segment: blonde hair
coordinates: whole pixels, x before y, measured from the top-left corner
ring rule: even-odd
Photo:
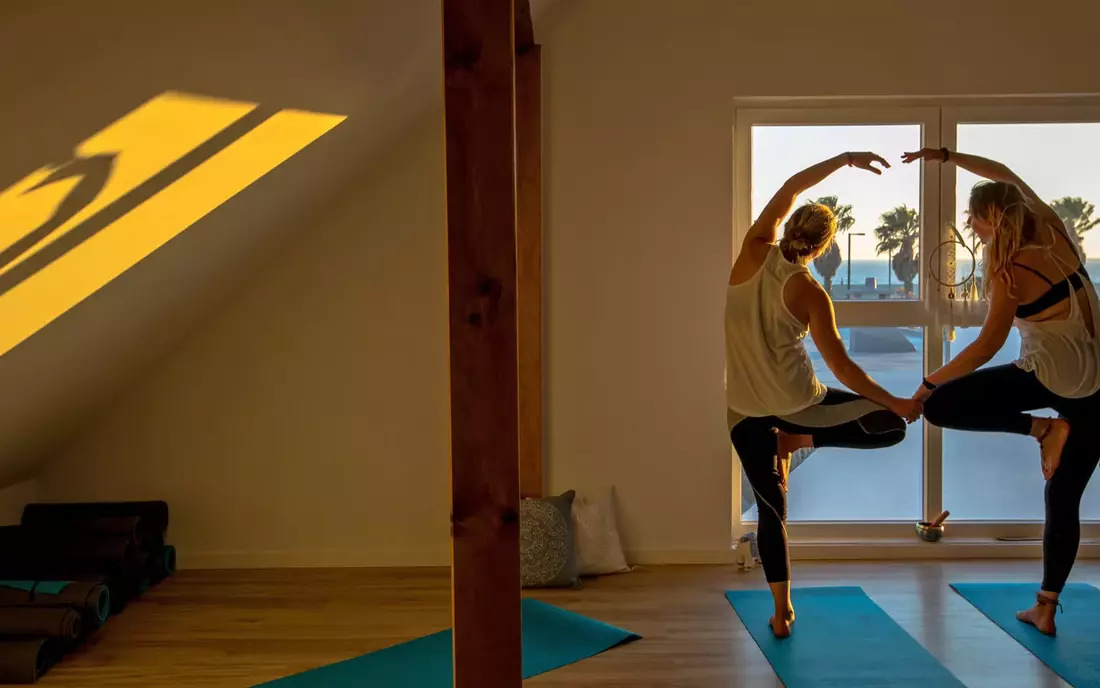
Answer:
[[[988,296],[995,279],[1006,286],[1009,294],[1014,296],[1016,286],[1012,266],[1013,259],[1024,246],[1039,240],[1039,230],[1044,221],[1029,200],[1016,185],[1006,182],[981,181],[972,188],[968,210],[970,216],[987,222],[992,228],[992,237],[985,251],[985,267],[986,275],[983,279],[983,290]]]
[[[837,218],[828,206],[817,203],[810,203],[796,209],[787,220],[782,238],[779,243],[779,247],[784,256],[790,261],[804,263],[809,259],[820,255],[832,243],[837,227]]]

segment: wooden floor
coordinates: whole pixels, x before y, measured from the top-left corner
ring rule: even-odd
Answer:
[[[450,626],[448,571],[421,570],[300,570],[179,573],[109,622],[85,648],[70,656],[38,684],[47,688],[142,686],[146,688],[204,686],[245,687],[441,630]],[[761,572],[740,573],[731,567],[658,567],[588,582],[582,591],[541,591],[532,596],[641,634],[645,639],[525,682],[542,688],[601,686],[661,687],[782,686],[723,595],[725,589],[763,587]],[[1033,580],[1039,575],[1039,562],[986,561],[974,562],[796,563],[796,585],[858,585],[971,688],[1043,688],[1067,685],[947,586],[952,581]],[[1079,561],[1072,580],[1100,583],[1100,563]]]

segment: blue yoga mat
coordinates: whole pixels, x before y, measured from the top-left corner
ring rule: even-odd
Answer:
[[[58,594],[66,588],[71,583],[68,581],[6,581],[0,581],[0,586],[16,589],[28,592],[34,591],[46,594]]]
[[[281,688],[390,688],[451,688],[453,684],[452,630],[445,630],[425,637],[393,646],[355,658],[261,684]],[[523,678],[529,678],[587,658],[641,637],[635,634],[533,599],[524,599],[522,603],[522,648]]]
[[[1041,587],[1036,583],[953,583],[952,587],[964,598],[1026,648],[1063,679],[1076,688],[1100,687],[1100,648],[1097,643],[1100,636],[1100,590],[1090,585],[1078,583],[1067,584],[1060,597],[1065,612],[1056,615],[1057,637],[1046,636],[1030,625],[1015,619],[1015,612],[1034,605],[1035,593]]]
[[[797,614],[792,636],[779,641],[772,634],[768,621],[775,611],[772,596],[768,590],[728,591],[726,597],[750,632],[786,688],[852,688],[879,687],[948,688],[965,686],[930,653],[891,618],[858,587],[809,587],[792,589],[792,599]]]

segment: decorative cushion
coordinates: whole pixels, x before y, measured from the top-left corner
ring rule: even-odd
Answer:
[[[614,508],[613,488],[607,487],[588,494],[582,493],[573,502],[573,515],[579,573],[583,576],[590,576],[626,572],[631,570],[625,559],[617,526]]]
[[[522,499],[520,505],[521,571],[522,586],[526,588],[539,587],[578,587],[580,583],[576,554],[572,514],[572,504],[576,493],[571,490],[555,497]]]

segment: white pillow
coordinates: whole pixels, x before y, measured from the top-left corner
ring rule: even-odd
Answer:
[[[574,525],[575,545],[580,576],[588,576],[625,572],[631,570],[625,559],[616,523],[613,501],[613,488],[606,488],[585,494],[578,493],[573,503],[572,513]]]

